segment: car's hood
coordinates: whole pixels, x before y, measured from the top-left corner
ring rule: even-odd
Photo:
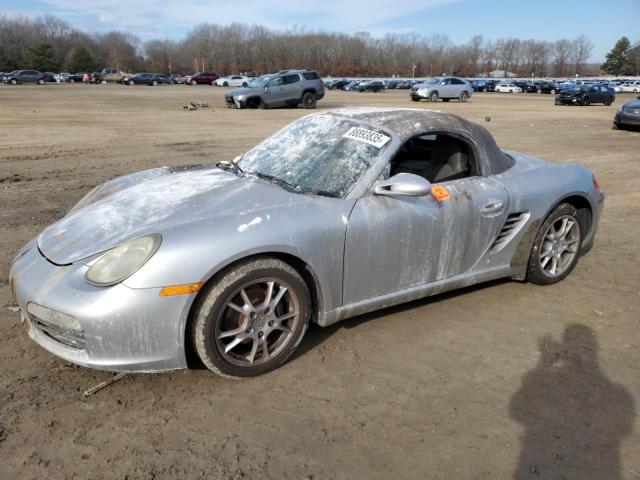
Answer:
[[[241,88],[235,89],[227,93],[226,96],[236,96],[249,94],[254,92],[254,89],[246,87]]]
[[[289,192],[267,182],[249,177],[240,177],[213,166],[199,166],[187,168],[176,168],[162,167],[119,178],[106,183],[92,192],[87,204],[73,210],[64,218],[44,230],[38,238],[38,245],[43,255],[53,262],[59,264],[69,264],[107,250],[128,240],[145,234],[156,233],[162,234],[163,230],[199,221],[208,221],[219,215],[239,215],[265,208],[301,201],[301,197],[308,197]]]

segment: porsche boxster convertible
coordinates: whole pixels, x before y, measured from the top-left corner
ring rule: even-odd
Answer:
[[[311,321],[324,327],[349,317],[461,287],[504,277],[548,286],[565,278],[592,244],[605,198],[592,172],[579,165],[555,164],[499,148],[486,129],[457,116],[427,110],[358,108],[327,111],[299,118],[235,160],[206,165],[156,168],[108,181],[89,192],[66,216],[43,231],[17,254],[10,273],[11,287],[19,305],[24,329],[40,346],[71,362],[100,369],[143,372],[186,368],[192,356],[223,377],[246,377],[264,373],[281,365],[298,347]]]

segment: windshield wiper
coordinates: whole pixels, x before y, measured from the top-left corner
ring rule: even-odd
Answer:
[[[236,163],[228,162],[220,162],[215,165],[219,168],[226,171],[229,170],[233,171],[237,176],[241,176],[245,173],[244,172]]]
[[[297,185],[291,183],[278,177],[260,172],[245,172],[249,175],[252,175],[275,184],[289,191],[297,193],[319,195],[336,198],[340,196],[335,193]]]

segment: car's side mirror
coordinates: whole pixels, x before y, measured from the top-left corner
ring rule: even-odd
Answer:
[[[432,186],[430,182],[424,178],[415,174],[405,173],[399,173],[384,181],[377,183],[374,188],[375,195],[394,196],[423,196],[428,195],[431,191]]]

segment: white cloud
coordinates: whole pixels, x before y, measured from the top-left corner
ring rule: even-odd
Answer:
[[[362,31],[383,32],[385,22],[406,17],[436,6],[454,2],[460,0],[372,0],[366,1],[332,0],[309,1],[301,0],[246,0],[240,1],[172,0],[102,0],[91,2],[84,0],[40,0],[51,8],[51,13],[61,16],[70,20],[74,17],[93,18],[105,28],[124,29],[141,37],[156,36],[179,37],[185,31],[202,22],[225,24],[236,22],[264,25],[271,28],[282,29],[296,25],[314,29],[351,32]]]

